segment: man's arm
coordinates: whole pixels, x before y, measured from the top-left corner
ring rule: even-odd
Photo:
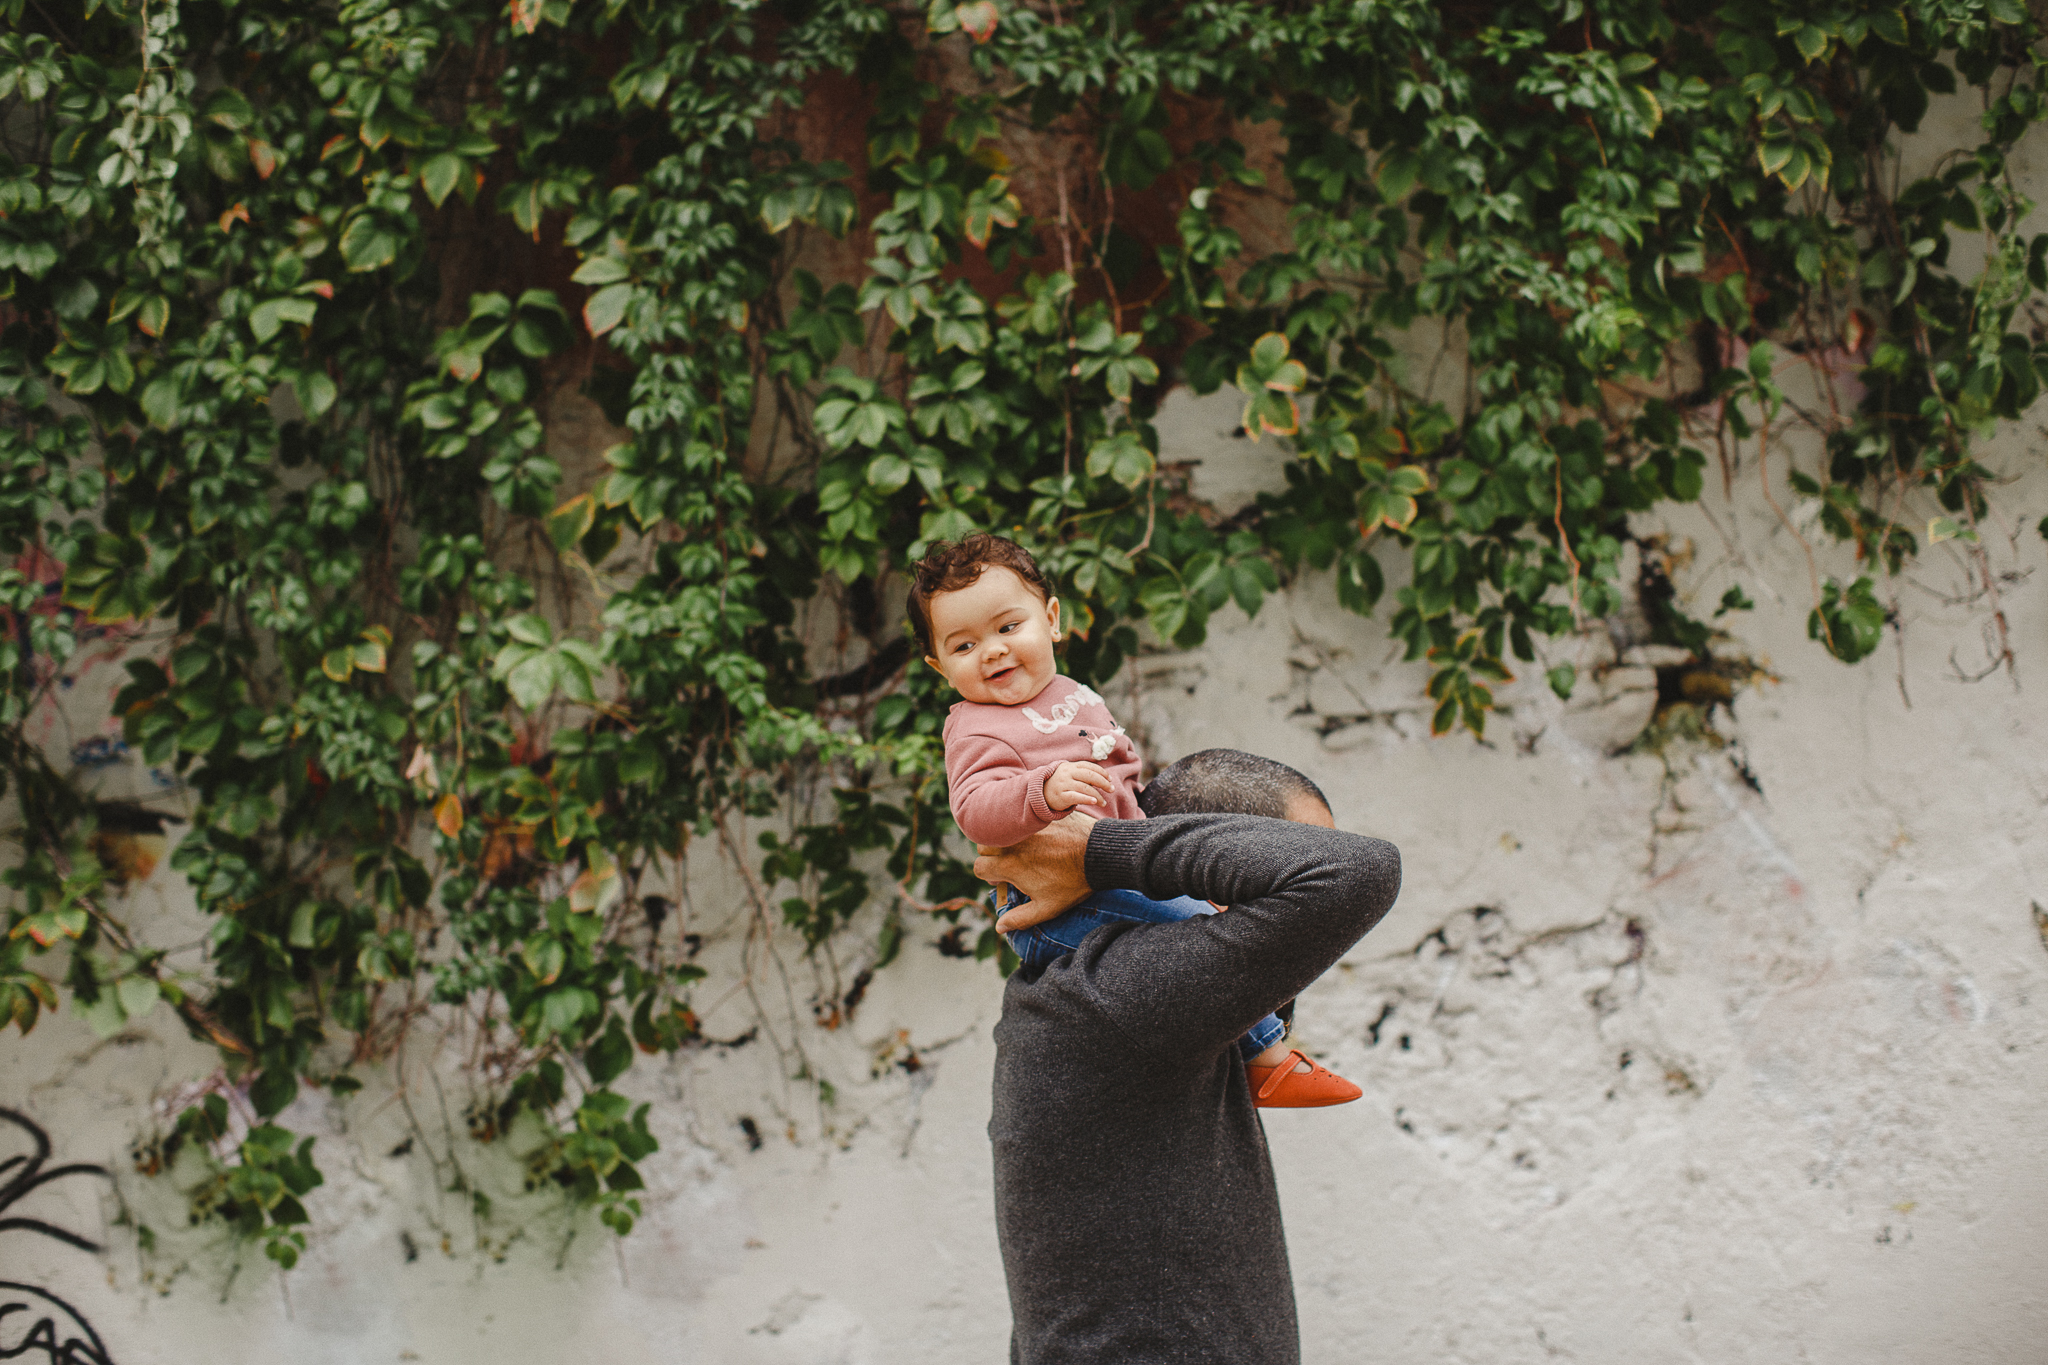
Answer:
[[[1006,934],[1055,918],[1091,893],[1086,877],[1085,860],[1090,834],[1099,817],[1078,811],[1011,846],[978,845],[978,856],[971,869],[976,877],[993,884],[1011,884],[1030,899],[999,917],[995,927]]]
[[[1223,914],[1125,932],[1101,944],[1086,944],[1076,958],[1103,1008],[1139,1047],[1173,1049],[1226,1043],[1326,971],[1390,909],[1400,886],[1399,852],[1386,841],[1262,817],[1205,815],[1094,823],[1084,846],[1069,838],[1045,845],[1043,866],[1033,866],[1033,846],[977,863],[977,873],[1014,881],[1035,898],[1034,881],[1055,901],[1073,878],[1074,854],[1080,851],[1081,879],[1089,889],[1129,888],[1158,900],[1187,895],[1230,905]]]

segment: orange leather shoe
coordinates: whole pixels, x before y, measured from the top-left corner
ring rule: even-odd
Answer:
[[[1292,1050],[1285,1062],[1269,1067],[1247,1065],[1248,1078],[1253,1088],[1256,1107],[1287,1108],[1325,1107],[1355,1101],[1363,1095],[1360,1087],[1321,1066],[1298,1050]],[[1298,1063],[1306,1063],[1310,1069],[1304,1073],[1295,1069]]]

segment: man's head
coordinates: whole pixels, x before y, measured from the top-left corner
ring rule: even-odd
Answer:
[[[1230,749],[1209,749],[1187,756],[1163,770],[1138,795],[1138,804],[1148,817],[1187,814],[1240,814],[1264,816],[1335,828],[1327,798],[1309,778],[1287,765],[1257,755]]]
[[[1059,640],[1059,603],[1032,557],[1022,547],[1002,537],[982,533],[966,537],[956,544],[938,543],[914,567],[908,608],[930,666],[939,672],[970,702],[1018,706],[1033,699],[1053,678],[1058,668],[1052,645]]]

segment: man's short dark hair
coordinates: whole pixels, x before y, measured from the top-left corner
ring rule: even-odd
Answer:
[[[1307,796],[1329,811],[1330,803],[1313,781],[1288,765],[1244,751],[1217,748],[1190,754],[1161,771],[1137,796],[1138,804],[1148,817],[1187,814],[1241,814],[1287,819],[1293,798]]]
[[[956,591],[972,586],[986,569],[996,567],[1008,568],[1045,600],[1052,598],[1051,584],[1028,551],[1013,541],[988,533],[973,533],[956,543],[941,541],[932,544],[924,558],[913,565],[908,611],[920,642],[928,655],[934,651],[928,607],[932,597],[944,592]]]

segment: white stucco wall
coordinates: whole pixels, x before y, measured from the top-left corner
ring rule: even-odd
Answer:
[[[1530,676],[1489,744],[1428,737],[1419,681],[1376,625],[1342,613],[1312,577],[1248,622],[1231,610],[1199,652],[1145,659],[1136,715],[1162,757],[1220,743],[1296,763],[1325,786],[1342,825],[1391,838],[1405,851],[1407,884],[1393,914],[1301,1002],[1300,1039],[1368,1091],[1355,1106],[1268,1115],[1310,1361],[2039,1361],[2048,1332],[2047,948],[2031,905],[2048,901],[2048,730],[2031,695],[2048,675],[2048,608],[2038,536],[1997,543],[2021,678],[1957,682],[1949,659],[1971,660],[1983,615],[1908,589],[1903,702],[1893,653],[1847,668],[1804,639],[1803,561],[1749,482],[1715,512],[1740,560],[1698,512],[1672,518],[1697,551],[1680,587],[1708,603],[1739,576],[1760,603],[1734,629],[1781,680],[1744,690],[1720,726],[1736,749],[1679,740],[1660,755],[1606,756],[1648,713],[1640,672],[1586,681],[1570,715]],[[146,1028],[104,1043],[68,1012],[0,1048],[0,1095],[51,1131],[58,1159],[105,1163],[118,1193],[69,1179],[15,1208],[107,1240],[101,1259],[22,1233],[0,1234],[0,1267],[78,1306],[121,1362],[622,1359],[773,1365],[1001,1360],[1008,1319],[990,1220],[985,1119],[998,981],[989,967],[941,958],[923,928],[845,1029],[773,1019],[838,1091],[827,1109],[765,1042],[644,1063],[632,1075],[664,1137],[643,1228],[621,1243],[593,1225],[576,1234],[490,1153],[456,1149],[501,1200],[489,1237],[517,1235],[495,1260],[421,1153],[389,1156],[410,1130],[391,1089],[301,1102],[286,1121],[322,1137],[313,1249],[289,1277],[178,1226],[179,1191],[133,1173],[126,1150],[148,1112],[212,1062],[158,1011]],[[1175,400],[1165,425],[1176,450],[1201,453],[1205,493],[1264,477],[1262,453],[1227,439],[1228,405]],[[739,896],[708,871],[694,890],[694,926],[730,959]],[[157,931],[191,933],[174,878],[162,871],[133,895],[161,900]],[[407,1059],[414,1113],[440,1132],[426,1047]],[[1961,573],[1937,550],[1912,575],[1934,592],[1954,589]],[[706,1016],[712,1035],[739,1033],[752,1011],[737,998]],[[124,1205],[159,1233],[151,1255],[115,1220]],[[2032,519],[2047,509],[2037,474],[2010,494]],[[2022,467],[2033,424],[2007,445],[2007,467]],[[804,963],[791,961],[799,1012],[811,990]],[[1607,641],[1580,643],[1589,676]]]
[[[1230,608],[1198,652],[1146,658],[1110,696],[1162,759],[1214,744],[1247,747],[1296,764],[1324,785],[1341,826],[1390,838],[1404,850],[1407,883],[1390,917],[1301,1001],[1298,1040],[1367,1090],[1357,1105],[1268,1115],[1309,1362],[2018,1364],[2048,1357],[2048,861],[2048,575],[2034,523],[2048,508],[2039,411],[1994,447],[2017,533],[1991,537],[2018,656],[2018,679],[1957,680],[1981,658],[1982,605],[1947,605],[1966,577],[1947,548],[1930,550],[1903,585],[1904,645],[1848,668],[1805,639],[1805,559],[1758,494],[1751,446],[1731,503],[1711,478],[1705,505],[1639,527],[1691,543],[1679,590],[1707,606],[1737,581],[1757,600],[1724,647],[1771,670],[1716,721],[1727,746],[1677,739],[1660,753],[1608,756],[1649,718],[1651,675],[1620,660],[1604,630],[1550,649],[1581,664],[1582,688],[1568,709],[1529,670],[1488,739],[1429,738],[1421,675],[1373,623],[1342,613],[1313,574],[1249,621]],[[986,1115],[999,980],[988,966],[940,957],[921,924],[848,1025],[829,1033],[808,1020],[813,968],[785,952],[790,994],[771,965],[759,976],[777,1039],[642,1063],[631,1076],[662,1136],[642,1227],[624,1242],[523,1195],[506,1146],[452,1148],[498,1205],[481,1232],[425,1154],[465,1097],[435,1092],[436,1063],[462,1043],[417,1035],[399,1068],[347,1103],[302,1099],[284,1121],[321,1138],[312,1250],[289,1276],[181,1224],[180,1190],[134,1173],[128,1146],[214,1059],[158,1013],[105,1042],[68,1011],[0,1044],[0,1101],[34,1115],[62,1160],[105,1164],[113,1180],[65,1179],[14,1207],[107,1242],[98,1258],[23,1232],[0,1233],[0,1277],[44,1286],[79,1309],[120,1362],[495,1364],[591,1358],[718,1365],[943,1365],[1005,1358],[1008,1314],[991,1223]],[[1170,455],[1200,460],[1196,491],[1229,507],[1275,479],[1272,450],[1231,439],[1232,402],[1177,397],[1161,420]],[[736,972],[742,897],[706,859],[689,910],[720,983]],[[83,671],[47,737],[56,753],[101,729],[116,666]],[[171,873],[131,892],[152,942],[188,943],[202,928]],[[704,994],[707,1033],[730,1037],[755,1022],[745,998]],[[837,1092],[829,1107],[795,1073],[795,1046]],[[150,779],[118,763],[97,775],[109,793]],[[1851,567],[1823,547],[1823,573]]]

